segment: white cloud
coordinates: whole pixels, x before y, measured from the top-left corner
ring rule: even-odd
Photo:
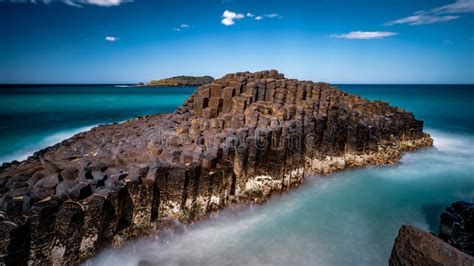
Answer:
[[[115,0],[89,0],[77,1],[69,0],[72,2],[76,2],[86,4],[102,6],[110,7],[111,6],[117,6],[123,3],[127,2],[131,2],[133,1]]]
[[[124,3],[127,3],[135,1],[133,0],[41,0],[10,0],[10,2],[15,3],[32,3],[36,4],[39,2],[43,2],[41,3],[49,5],[48,4],[56,2],[63,3],[67,5],[77,7],[81,7],[84,5],[94,5],[98,6],[107,7],[118,6]]]
[[[278,17],[278,14],[277,13],[274,13],[270,14],[266,14],[262,16],[264,17],[273,18]]]
[[[442,6],[436,7],[428,11],[424,10],[418,11],[411,16],[406,17],[387,22],[383,25],[389,26],[398,24],[421,25],[431,24],[435,23],[451,21],[460,18],[460,16],[452,15],[445,15],[448,14],[471,13],[474,12],[474,0],[457,0],[453,3]]]
[[[222,16],[223,18],[220,22],[226,26],[230,26],[235,24],[235,20],[243,19],[245,17],[244,15],[240,13],[236,13],[228,10],[225,10]]]
[[[181,32],[181,31],[192,27],[192,26],[188,24],[183,23],[179,25],[180,26],[174,27],[171,29],[174,31]]]
[[[457,19],[460,17],[458,16],[451,16],[453,15],[443,16],[432,15],[422,14],[417,14],[419,15],[415,15],[404,18],[398,19],[384,24],[388,26],[399,24],[420,25],[431,24],[441,22],[445,22]]]
[[[230,26],[235,24],[236,20],[238,20],[246,18],[251,18],[258,21],[267,18],[283,18],[280,16],[276,13],[265,14],[261,15],[257,15],[253,13],[249,12],[244,15],[242,13],[238,13],[227,10],[223,12],[221,23],[227,26]]]
[[[255,17],[255,20],[260,21],[258,20],[263,20],[265,18],[283,18],[276,13],[272,13],[270,14],[266,14],[260,15]]]
[[[110,42],[114,42],[120,39],[117,37],[111,36],[107,36],[106,35],[105,40]]]
[[[352,32],[345,34],[334,34],[330,35],[330,37],[348,39],[381,39],[383,38],[397,35],[399,33],[391,32],[377,32],[379,31],[373,32],[353,31]]]
[[[436,8],[433,9],[432,12],[437,13],[463,13],[474,12],[474,0],[458,0],[453,3]]]

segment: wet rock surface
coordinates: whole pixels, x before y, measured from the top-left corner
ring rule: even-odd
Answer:
[[[395,242],[389,262],[390,266],[420,265],[439,266],[444,265],[451,266],[463,266],[474,265],[474,258],[471,256],[458,250],[432,234],[408,225],[403,225],[400,230]]]
[[[107,244],[119,245],[128,239],[147,232],[149,228],[160,227],[160,221],[177,220],[185,224],[200,219],[213,212],[239,202],[261,202],[274,193],[284,191],[301,183],[305,174],[328,174],[333,171],[347,168],[396,163],[403,152],[432,145],[432,139],[423,132],[423,122],[415,119],[413,114],[379,101],[369,101],[342,91],[325,83],[287,79],[275,70],[252,73],[246,72],[230,74],[209,84],[201,86],[174,113],[137,118],[124,123],[99,126],[36,153],[24,161],[3,164],[0,169],[0,263],[33,264],[68,264],[86,260]]]
[[[400,229],[394,244],[389,262],[390,265],[470,265],[474,265],[473,249],[474,245],[474,203],[462,201],[458,201],[448,206],[440,216],[440,228],[439,237],[409,225],[403,225]]]
[[[474,203],[470,202],[459,201],[452,204],[441,214],[440,228],[439,237],[451,245],[468,254],[474,257]]]

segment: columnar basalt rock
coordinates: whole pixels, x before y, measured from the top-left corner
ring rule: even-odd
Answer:
[[[275,70],[254,73],[244,72],[229,74],[209,84],[201,86],[174,113],[142,117],[118,124],[100,126],[36,153],[25,161],[4,164],[0,170],[0,204],[2,212],[0,216],[0,264],[9,262],[37,264],[45,263],[66,264],[86,260],[95,254],[99,248],[107,244],[118,245],[165,220],[175,219],[187,223],[200,219],[213,212],[239,202],[261,202],[274,193],[286,190],[301,183],[306,174],[327,174],[343,168],[396,163],[402,152],[433,145],[431,138],[423,132],[423,122],[415,119],[413,114],[381,102],[370,101],[344,92],[325,83],[287,79]]]

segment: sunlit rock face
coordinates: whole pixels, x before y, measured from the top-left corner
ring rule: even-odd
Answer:
[[[25,161],[5,164],[0,169],[0,263],[67,264],[87,260],[106,244],[120,245],[129,238],[144,234],[164,220],[178,220],[183,223],[189,223],[225,207],[240,202],[261,202],[274,193],[284,191],[301,183],[306,174],[328,174],[336,170],[369,165],[392,164],[398,161],[402,152],[432,145],[432,139],[423,132],[423,122],[415,119],[413,114],[379,101],[369,101],[342,91],[325,83],[287,79],[275,70],[252,73],[248,72],[229,74],[197,89],[175,113],[142,117],[124,123],[100,126],[36,153]]]
[[[389,266],[416,265],[429,265],[466,266],[474,264],[474,257],[460,251],[454,247],[432,234],[408,225],[403,225],[400,229],[399,233],[395,241],[389,261]]]

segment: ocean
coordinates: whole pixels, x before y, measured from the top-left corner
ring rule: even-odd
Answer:
[[[393,243],[401,224],[410,224],[431,232],[438,232],[439,216],[446,206],[457,200],[474,201],[474,85],[339,85],[341,89],[372,99],[383,100],[412,112],[420,119],[425,120],[425,131],[432,135],[435,147],[404,155],[398,166],[376,167],[344,171],[325,177],[314,176],[308,177],[304,185],[282,195],[278,195],[261,205],[247,205],[221,211],[217,217],[194,224],[183,234],[169,236],[159,241],[154,238],[140,239],[119,250],[106,249],[89,263],[93,265],[136,265],[140,262],[163,265],[387,265]],[[0,162],[24,159],[34,151],[47,146],[100,123],[119,122],[138,116],[155,113],[171,112],[191,94],[194,88],[143,88],[104,86],[50,86],[37,87],[0,87]]]
[[[124,121],[135,117],[152,114],[173,112],[194,91],[195,87],[182,87],[178,88],[166,87],[153,88],[145,87],[115,86],[91,86],[86,85],[64,86],[59,85],[51,86],[11,86],[3,85],[0,89],[0,164],[7,161],[18,160],[24,160],[36,150],[50,146],[79,132],[87,130],[99,124]]]

